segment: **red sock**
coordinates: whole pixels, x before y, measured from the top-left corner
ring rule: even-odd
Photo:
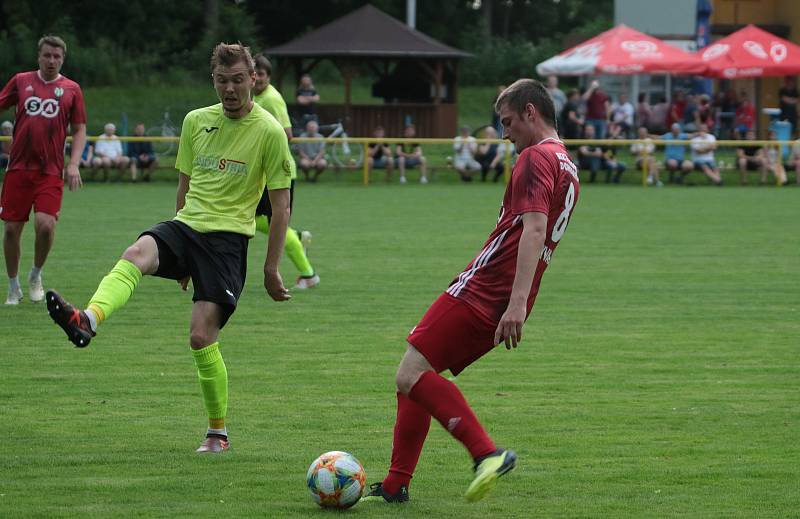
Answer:
[[[495,451],[496,447],[469,406],[456,385],[432,371],[427,371],[422,375],[409,393],[409,398],[423,407],[434,417],[458,440],[467,448],[473,458],[487,455]]]
[[[430,426],[431,416],[425,409],[398,391],[397,396],[397,416],[394,431],[391,465],[387,476],[383,482],[383,488],[390,494],[396,494],[402,485],[408,486],[412,477]]]

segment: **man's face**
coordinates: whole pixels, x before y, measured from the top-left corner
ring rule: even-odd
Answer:
[[[499,112],[500,120],[503,127],[503,138],[511,141],[515,146],[516,151],[519,153],[532,144],[534,139],[533,130],[533,121],[536,115],[535,108],[529,102],[521,114],[512,109],[508,104],[504,104]]]
[[[308,122],[306,126],[306,130],[309,135],[316,135],[318,131],[318,125],[316,121],[312,120]]]
[[[620,94],[619,97],[619,102],[620,104],[624,104],[627,100],[627,96],[624,94]]]
[[[254,85],[255,81],[255,72],[250,72],[247,66],[242,60],[230,66],[222,65],[218,65],[214,70],[213,75],[214,87],[226,113],[236,113],[241,111],[250,101],[250,92]]]
[[[548,76],[547,81],[547,87],[551,89],[556,88],[558,84],[558,80],[556,76]]]
[[[115,129],[116,128],[110,125],[106,125],[104,128],[104,134],[110,137],[110,136],[114,135]]]
[[[647,137],[647,129],[643,127],[640,127],[638,130],[638,136],[643,139]]]
[[[415,128],[412,126],[406,126],[404,130],[404,133],[405,137],[414,137],[415,133]]]
[[[706,124],[700,124],[698,130],[700,134],[704,134],[708,132],[708,128]]]
[[[674,136],[678,136],[681,130],[680,126],[675,124],[673,124],[671,128],[672,133]]]
[[[266,70],[262,69],[256,68],[255,77],[255,82],[254,89],[259,93],[264,91],[270,83],[270,76],[268,75]]]
[[[755,132],[751,130],[750,130],[746,132],[746,139],[749,140],[755,140]]]
[[[310,76],[306,75],[302,75],[300,82],[300,85],[305,88],[309,88],[312,84]]]
[[[134,131],[136,136],[144,136],[145,134],[145,128],[144,124],[137,124]]]
[[[50,80],[57,77],[64,62],[64,53],[62,48],[44,44],[38,54],[38,62],[40,70],[45,79]]]
[[[595,135],[595,131],[594,126],[589,125],[584,128],[584,138],[587,139],[593,139]]]

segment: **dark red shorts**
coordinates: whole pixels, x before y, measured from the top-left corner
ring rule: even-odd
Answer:
[[[407,341],[424,356],[437,372],[449,370],[456,376],[476,360],[494,348],[494,335],[497,325],[474,311],[464,302],[444,292],[429,308],[419,323],[408,336]]]
[[[52,175],[45,175],[38,171],[17,171],[8,171],[4,178],[0,200],[0,219],[7,221],[18,221],[23,222],[28,221],[31,210],[48,214],[58,218],[61,205],[64,183],[60,176]]]

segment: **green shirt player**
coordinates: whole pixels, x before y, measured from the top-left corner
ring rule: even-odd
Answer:
[[[190,330],[190,343],[209,420],[207,436],[196,452],[221,452],[230,448],[225,423],[228,395],[227,372],[219,349],[218,334],[234,311],[244,285],[248,241],[255,233],[255,208],[266,186],[273,211],[264,271],[264,285],[272,300],[285,301],[291,299],[278,270],[289,218],[289,189],[291,182],[288,143],[282,128],[272,116],[251,100],[250,92],[255,81],[254,63],[248,48],[241,45],[219,43],[212,53],[211,68],[214,87],[221,103],[189,112],[184,120],[176,164],[179,174],[176,218],[156,225],[139,236],[100,284],[85,310],[76,309],[53,290],[46,293],[48,312],[76,346],[86,347],[101,323],[127,302],[144,274],[177,280],[185,291],[191,277],[194,291]]]
[[[292,139],[292,127],[285,101],[278,90],[270,84],[272,67],[270,61],[264,56],[260,54],[255,56],[256,79],[253,91],[253,101],[275,117],[284,130],[288,139]],[[312,235],[309,231],[299,232],[290,227],[286,233],[285,248],[287,255],[300,273],[294,289],[305,289],[313,287],[319,284],[320,278],[315,272],[307,257],[306,249],[310,243]],[[269,223],[272,212],[268,195],[265,191],[256,209],[256,230],[269,234]],[[291,169],[290,208],[291,213],[293,207],[295,179],[297,175],[295,163],[290,154],[289,161]]]

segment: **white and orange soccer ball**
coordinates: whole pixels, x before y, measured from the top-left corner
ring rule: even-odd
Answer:
[[[310,466],[307,472],[307,486],[315,502],[323,508],[349,508],[358,502],[364,491],[366,483],[366,475],[363,467],[357,459],[349,453],[338,451],[332,451],[320,455]]]

